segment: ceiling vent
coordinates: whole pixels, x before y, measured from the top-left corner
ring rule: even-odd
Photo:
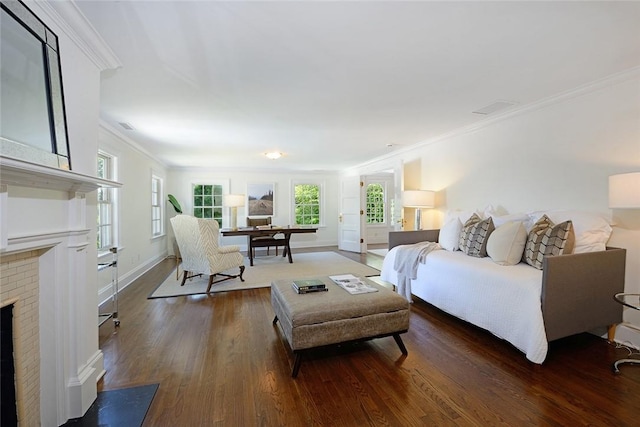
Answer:
[[[472,111],[473,114],[486,115],[492,114],[496,112],[516,105],[516,103],[514,102],[499,100],[491,104],[479,109]]]
[[[130,131],[135,130],[133,126],[130,124],[126,122],[119,122],[119,125],[123,128]]]

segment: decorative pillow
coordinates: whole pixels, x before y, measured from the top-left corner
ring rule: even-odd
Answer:
[[[572,222],[575,238],[575,247],[571,253],[581,253],[599,251],[605,251],[607,242],[611,236],[612,230],[610,223],[603,215],[592,212],[572,210],[556,211],[540,211],[529,214],[534,220],[539,218],[545,213],[555,224],[569,220],[573,221]]]
[[[458,247],[461,251],[465,251],[466,243],[470,237],[471,227],[481,221],[480,215],[474,213],[463,223],[461,231],[459,235]]]
[[[443,249],[451,251],[455,251],[459,249],[459,239],[462,228],[462,222],[457,218],[452,218],[451,220],[443,225],[440,230],[439,237],[439,242]]]
[[[521,262],[525,245],[527,240],[527,232],[522,222],[508,222],[497,227],[491,234],[487,242],[486,250],[489,257],[496,263],[500,265],[515,265]]]
[[[495,228],[492,219],[492,217],[482,221],[475,213],[465,224],[461,232],[459,244],[461,250],[467,255],[477,257],[485,257],[487,254],[486,249],[486,245],[489,237]]]
[[[523,256],[524,261],[528,264],[538,269],[542,269],[544,256],[554,256],[561,255],[565,253],[571,253],[575,240],[572,223],[571,219],[556,225],[544,214],[534,225],[529,233]]]
[[[531,227],[532,227],[535,220],[539,218],[531,219],[529,213],[513,213],[515,214],[496,215],[492,215],[493,220],[496,227],[497,228],[506,223],[511,222],[521,222],[525,228],[526,231],[528,232]]]

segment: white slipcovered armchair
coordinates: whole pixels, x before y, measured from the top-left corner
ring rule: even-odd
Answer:
[[[244,258],[240,252],[239,246],[219,246],[219,227],[217,221],[212,219],[201,219],[186,215],[178,215],[170,219],[182,259],[182,267],[184,271],[181,287],[185,284],[187,278],[202,275],[209,275],[207,293],[209,292],[213,284],[233,278],[239,278],[244,281],[242,277],[245,267],[243,263]],[[222,272],[239,266],[239,275],[224,274]],[[224,279],[213,281],[216,275],[224,276]]]

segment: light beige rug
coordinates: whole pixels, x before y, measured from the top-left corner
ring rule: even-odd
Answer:
[[[254,259],[254,267],[249,266],[248,260],[245,262],[246,267],[243,277],[246,281],[242,282],[238,279],[230,279],[213,285],[211,292],[221,292],[265,287],[269,287],[272,281],[283,279],[299,279],[320,276],[343,274],[351,273],[357,276],[377,276],[380,272],[373,268],[347,258],[334,252],[318,252],[297,254],[293,252],[293,264],[289,263],[287,258],[280,256],[260,256]],[[208,277],[198,277],[187,281],[184,286],[180,286],[182,276],[177,281],[175,269],[147,298],[161,298],[186,295],[205,294],[208,281]],[[234,269],[230,273],[237,274],[238,270]]]

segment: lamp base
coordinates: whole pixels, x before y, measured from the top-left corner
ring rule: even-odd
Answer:
[[[421,209],[419,208],[415,208],[415,214],[414,229],[417,230],[421,230]]]
[[[231,230],[235,231],[238,230],[237,223],[237,207],[231,207],[230,210],[231,210],[230,214],[231,218],[230,217],[231,223]]]

